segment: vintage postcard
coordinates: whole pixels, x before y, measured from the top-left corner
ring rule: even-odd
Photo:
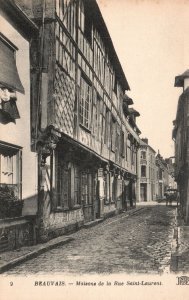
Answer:
[[[189,1],[183,0],[0,0],[0,178],[0,287],[2,299],[87,299],[163,299],[187,299],[189,282],[189,123],[189,41],[188,37],[189,19]]]

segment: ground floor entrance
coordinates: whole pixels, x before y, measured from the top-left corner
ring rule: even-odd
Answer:
[[[141,183],[140,186],[140,197],[141,201],[147,201],[147,183]]]

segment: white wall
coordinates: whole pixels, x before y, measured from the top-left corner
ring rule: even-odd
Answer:
[[[0,123],[0,140],[24,147],[22,154],[23,158],[22,163],[22,182],[23,186],[22,191],[23,199],[32,196],[36,194],[37,188],[37,165],[36,154],[30,151],[30,83],[29,50],[29,44],[1,15],[0,17],[1,31],[11,42],[17,46],[19,50],[16,53],[16,57],[17,67],[20,78],[25,90],[25,95],[17,92],[17,105],[21,118],[16,120],[16,124],[10,123],[4,125]]]

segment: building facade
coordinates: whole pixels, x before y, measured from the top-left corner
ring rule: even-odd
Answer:
[[[30,1],[18,0],[19,5],[39,28],[40,34],[38,39],[33,39],[30,47],[31,69],[31,130],[32,150],[38,153],[38,195],[37,232],[38,240],[43,241],[68,231],[76,229],[84,223],[108,216],[133,207],[136,201],[136,179],[137,151],[139,143],[139,130],[136,124],[137,111],[128,107],[133,101],[124,93],[130,88],[119,61],[105,23],[95,0],[59,1]]]
[[[154,150],[148,143],[148,139],[141,139],[140,143],[140,147],[138,153],[138,162],[137,183],[137,200],[138,202],[145,201],[151,201],[156,200],[156,187],[155,189],[156,181],[156,169],[155,156],[156,152]]]
[[[171,158],[164,159],[158,151],[158,153],[156,157],[156,197],[157,199],[161,199],[165,198],[165,194],[168,188],[169,189],[176,189],[177,187],[177,185],[175,181],[174,171],[174,167],[175,168]]]
[[[176,120],[174,121],[173,138],[175,142],[175,178],[177,183],[180,196],[181,211],[184,219],[187,225],[189,222],[189,125],[188,121],[189,109],[189,69],[181,75],[175,77],[175,87],[182,87],[183,91],[179,98],[178,103],[177,109]]]
[[[0,71],[0,217],[1,221],[0,234],[0,251],[4,249],[12,249],[17,245],[27,242],[22,239],[26,239],[31,228],[24,220],[18,222],[18,228],[22,227],[21,222],[25,229],[14,229],[11,224],[12,220],[16,224],[15,219],[21,216],[26,209],[24,203],[33,199],[37,200],[37,159],[36,154],[31,151],[30,126],[30,65],[29,57],[30,49],[30,42],[33,37],[38,34],[38,28],[21,10],[13,1],[1,1],[1,11],[0,22],[1,26],[0,41],[0,62],[1,66]],[[5,222],[9,222],[4,227]]]

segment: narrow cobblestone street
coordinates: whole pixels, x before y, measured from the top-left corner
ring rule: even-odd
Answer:
[[[132,216],[126,217],[124,213],[107,220],[100,224],[92,228],[81,230],[71,235],[75,239],[68,244],[58,247],[24,263],[8,271],[6,274],[43,274],[48,272],[59,273],[95,274],[123,273],[156,273],[169,272],[171,253],[171,248],[173,236],[173,230],[175,222],[175,208],[162,205],[155,205],[145,207]]]

